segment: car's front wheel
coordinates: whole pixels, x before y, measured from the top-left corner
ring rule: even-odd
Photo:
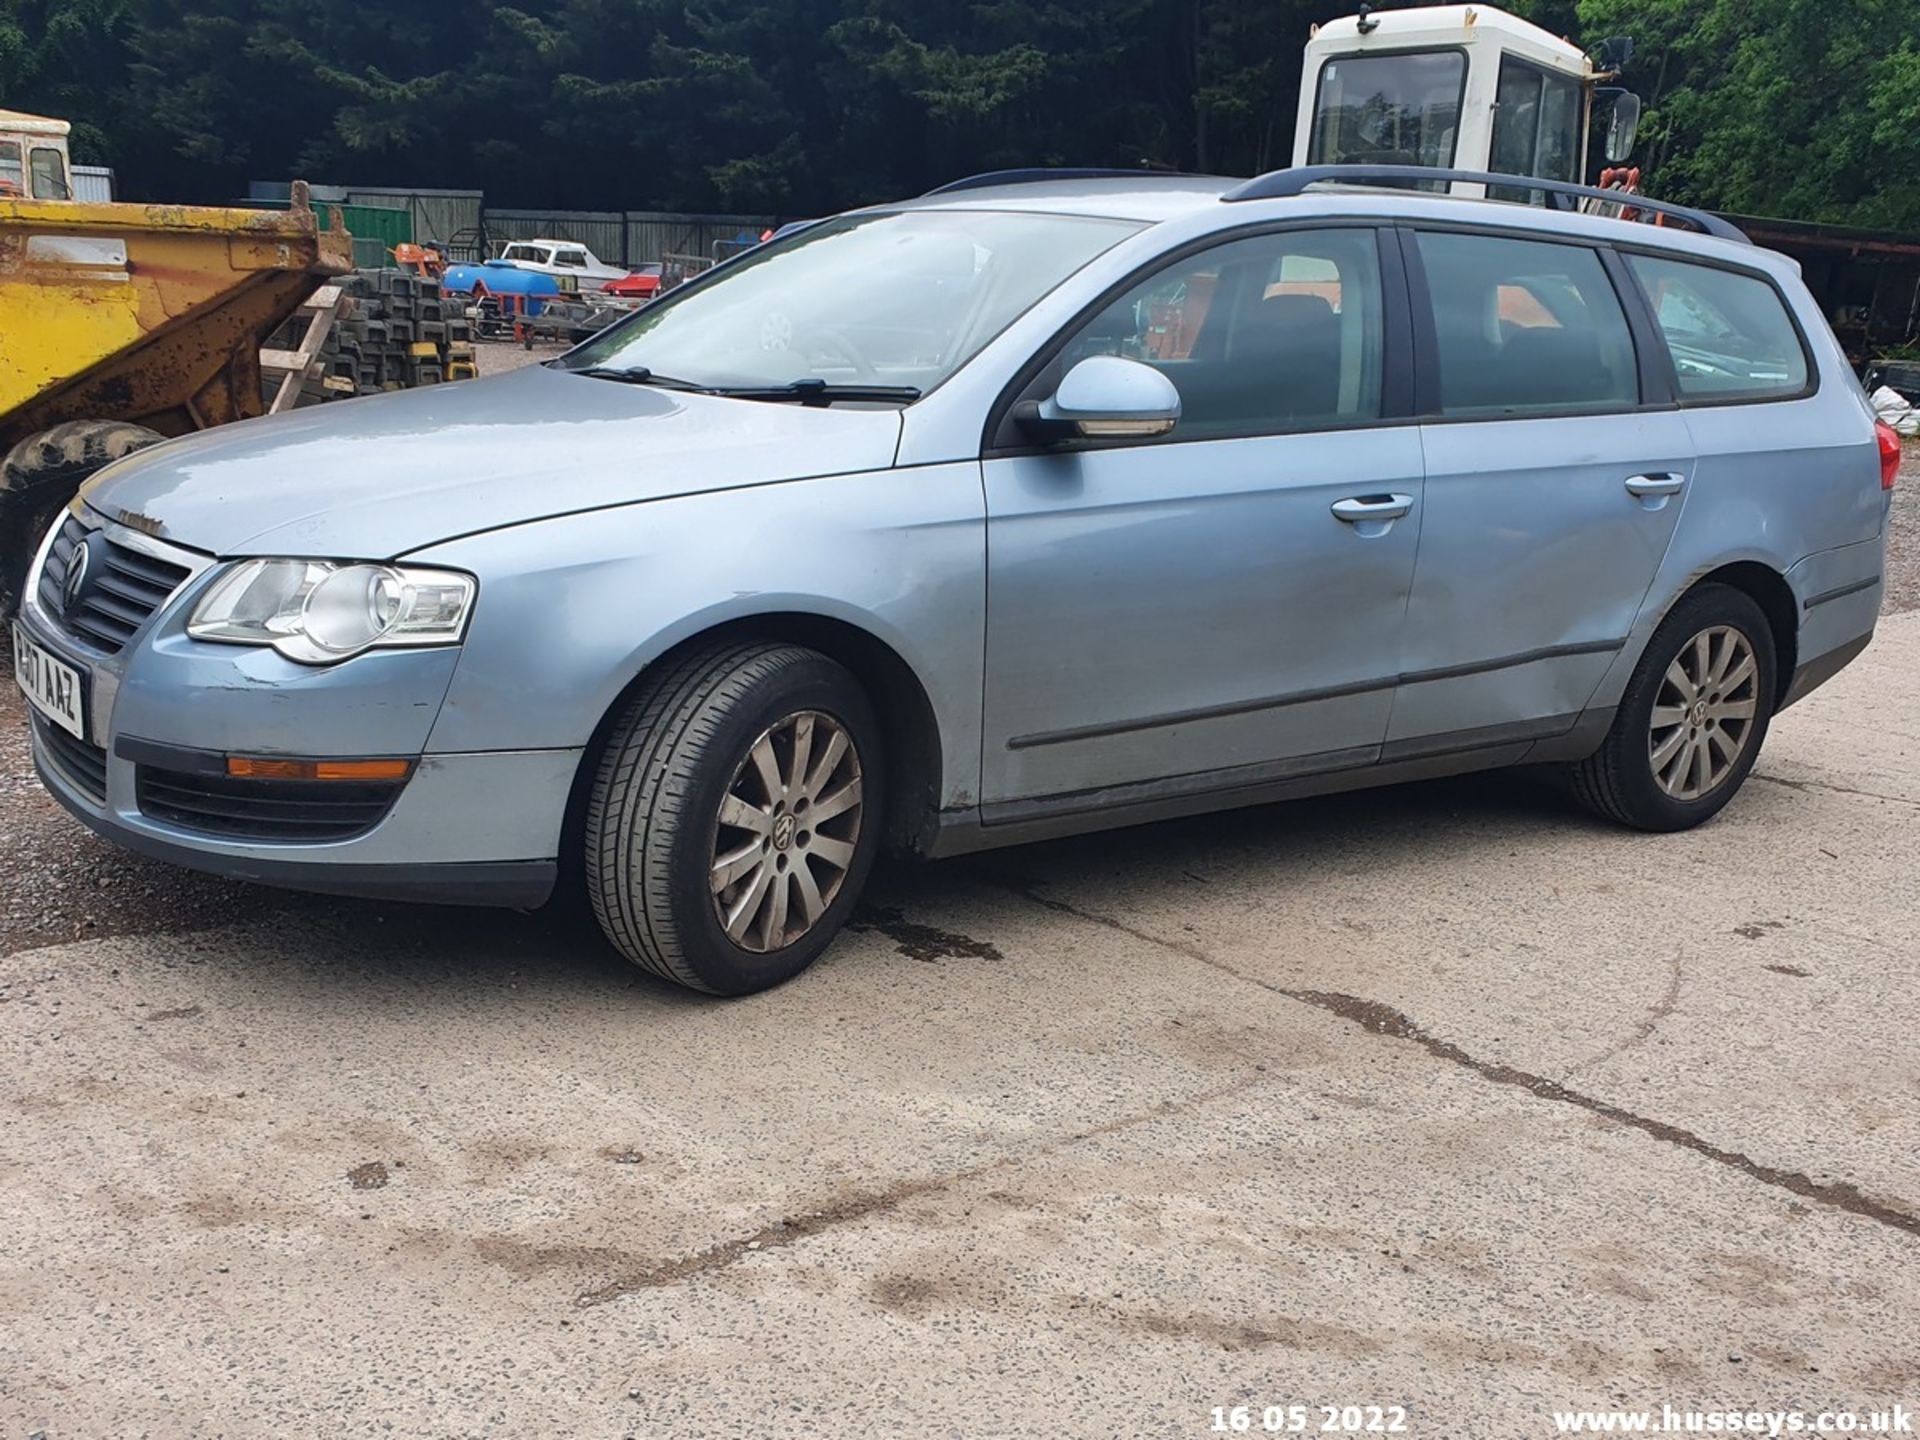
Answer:
[[[1757,603],[1742,590],[1710,583],[1685,596],[1662,621],[1628,684],[1607,739],[1594,755],[1570,768],[1574,794],[1590,809],[1638,829],[1674,831],[1700,824],[1718,812],[1737,792],[1756,760],[1775,705],[1776,656],[1770,624]]]
[[[788,980],[815,960],[846,920],[871,869],[881,829],[882,743],[871,705],[854,677],[831,658],[795,645],[751,642],[719,644],[669,662],[629,700],[601,754],[588,802],[584,835],[588,891],[596,916],[611,942],[638,965],[683,985],[721,995],[747,994]]]

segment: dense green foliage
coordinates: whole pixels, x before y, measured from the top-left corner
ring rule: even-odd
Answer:
[[[494,204],[604,208],[679,207],[806,213],[915,190],[958,173],[1015,164],[1164,164],[1240,174],[1285,163],[1290,150],[1301,50],[1311,23],[1355,8],[1351,0],[691,0],[447,0],[437,8],[377,0],[0,0],[0,104],[73,119],[76,158],[115,165],[128,195],[203,200],[235,196],[252,177],[484,188]],[[1914,0],[1522,0],[1512,7],[1587,42],[1626,32],[1639,46],[1629,82],[1650,102],[1641,150],[1654,192],[1736,211],[1920,228],[1920,5]]]

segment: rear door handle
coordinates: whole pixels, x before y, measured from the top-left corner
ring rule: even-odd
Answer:
[[[1409,513],[1413,504],[1412,496],[1395,494],[1378,494],[1343,499],[1333,503],[1330,508],[1335,518],[1350,524],[1371,521],[1386,521],[1401,518]]]
[[[1649,473],[1630,477],[1624,482],[1625,488],[1631,495],[1643,498],[1676,495],[1685,485],[1685,476],[1677,473]]]

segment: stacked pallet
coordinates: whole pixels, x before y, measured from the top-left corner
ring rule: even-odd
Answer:
[[[262,350],[262,366],[267,398],[275,409],[289,408],[283,396],[288,376],[300,377],[292,404],[301,405],[475,377],[471,321],[459,297],[442,297],[437,279],[395,269],[355,271],[331,286],[331,307],[309,305],[292,317]]]

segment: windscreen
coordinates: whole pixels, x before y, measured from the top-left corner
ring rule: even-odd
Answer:
[[[1442,51],[1388,53],[1332,59],[1320,71],[1308,160],[1316,164],[1394,164],[1446,168],[1454,159],[1467,63],[1462,52]]]
[[[1084,216],[1018,212],[928,210],[839,216],[751,251],[570,353],[565,367],[646,368],[649,372],[706,387],[770,386],[815,378],[836,384],[903,386],[926,392],[957,370],[1005,326],[1089,261],[1140,228],[1136,222]]]

